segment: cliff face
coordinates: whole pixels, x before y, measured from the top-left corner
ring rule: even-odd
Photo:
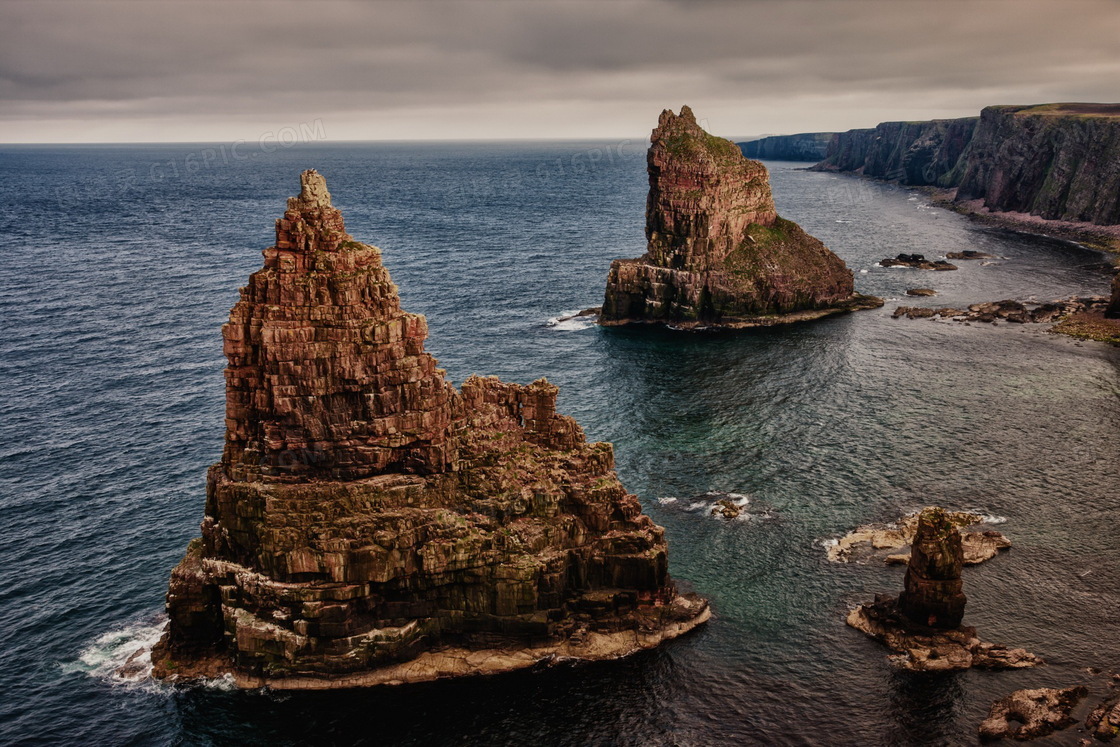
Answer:
[[[827,156],[829,144],[834,133],[799,133],[801,134],[770,136],[738,144],[745,157],[758,159],[804,161],[819,162]]]
[[[978,118],[935,120],[927,122],[885,122],[872,129],[859,129],[833,135],[825,159],[813,169],[820,170],[848,171],[884,179],[897,180],[910,185],[936,185],[947,186],[953,177],[954,170],[972,137]]]
[[[1051,219],[1087,222],[1102,225],[1120,224],[1120,105],[1070,105],[1031,107],[996,106],[984,108],[959,180],[958,199],[980,199],[992,210],[1024,212]]]
[[[814,169],[853,172],[913,185],[957,186],[956,200],[980,200],[990,210],[1029,213],[1046,219],[1108,225],[1120,224],[1120,104],[1051,104],[1038,106],[990,106],[981,111],[981,117],[908,123],[890,121],[871,128],[834,134],[825,159]]]
[[[555,412],[557,388],[542,379],[526,387],[473,376],[457,391],[424,348],[425,319],[404,311],[377,249],[352,240],[318,173],[304,172],[301,192],[277,223],[275,246],[265,251],[265,267],[252,275],[223,330],[227,367],[227,436],[223,459],[210,469],[202,534],[173,573],[168,594],[169,631],[153,653],[157,677],[232,675],[239,685],[303,688],[381,684],[518,668],[555,656],[598,659],[618,657],[677,635],[707,619],[707,604],[693,595],[678,595],[668,575],[665,537],[615,478],[611,445],[587,442],[577,422]]]
[[[1107,310],[1106,315],[1113,318],[1120,318],[1120,273],[1113,277],[1111,288],[1111,299],[1110,304]]]
[[[617,260],[611,265],[600,323],[608,325],[642,322],[724,325],[750,324],[764,316],[831,308],[853,299],[853,276],[841,260],[794,223],[777,217],[764,165],[745,158],[733,142],[710,135],[698,126],[689,107],[683,107],[679,116],[667,110],[661,114],[647,157],[650,187],[646,213],[647,254],[637,260]]]

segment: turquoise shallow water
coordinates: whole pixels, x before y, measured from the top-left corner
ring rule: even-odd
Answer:
[[[854,269],[859,290],[888,297],[887,308],[780,329],[694,336],[665,330],[607,330],[550,319],[600,302],[609,261],[643,252],[644,148],[638,143],[536,143],[528,144],[352,144],[299,146],[188,173],[185,163],[205,146],[0,148],[1,311],[7,324],[0,342],[0,532],[0,742],[120,744],[970,744],[990,701],[1020,687],[1095,682],[1086,666],[1120,666],[1120,552],[1115,529],[1120,510],[1120,350],[1050,336],[1039,326],[970,326],[889,318],[896,303],[939,305],[1104,292],[1099,255],[1066,243],[979,227],[903,189],[770,163],[778,209],[830,245]],[[593,438],[615,442],[620,476],[669,534],[673,575],[710,598],[717,615],[702,631],[662,649],[623,662],[381,691],[301,695],[231,692],[222,686],[180,689],[117,680],[107,673],[158,626],[167,577],[201,520],[205,468],[221,454],[223,399],[219,326],[272,236],[272,223],[309,166],[323,171],[352,235],[381,247],[407,309],[428,315],[431,350],[457,383],[475,372],[526,382],[543,375],[561,386],[561,405]],[[967,617],[988,639],[1028,647],[1049,659],[1048,667],[1017,672],[918,676],[891,671],[882,650],[841,622],[850,605],[902,585],[898,568],[829,565],[821,543],[859,524],[892,518],[932,501],[1000,516],[1015,549],[966,573]],[[878,267],[877,260],[905,251],[937,256],[966,248],[1005,258],[943,274]],[[711,490],[746,496],[748,520],[727,522],[707,516]],[[937,287],[936,299],[905,299],[906,287]],[[1053,741],[1077,743],[1073,730]]]

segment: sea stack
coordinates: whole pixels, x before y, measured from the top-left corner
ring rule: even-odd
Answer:
[[[961,532],[945,511],[939,508],[930,508],[919,515],[917,532],[913,541],[910,558],[905,579],[905,589],[898,599],[900,610],[913,622],[933,628],[950,629],[960,626],[963,620],[966,601],[961,576],[964,560]]]
[[[852,274],[842,260],[793,222],[780,218],[775,210],[765,165],[746,158],[732,141],[710,135],[699,126],[690,108],[684,105],[678,116],[668,109],[662,112],[647,155],[650,188],[646,208],[647,253],[639,259],[614,261],[610,268],[600,323],[609,326],[637,323],[662,323],[684,328],[758,326],[816,318],[834,313],[882,305],[881,300],[854,294]]]
[[[905,581],[905,589],[899,597],[879,595],[874,603],[862,605],[851,611],[847,619],[849,625],[882,642],[895,653],[890,661],[901,668],[919,671],[937,671],[958,670],[974,667],[993,669],[1025,668],[1043,663],[1040,658],[1022,649],[1013,649],[980,641],[974,628],[961,625],[966,601],[962,587],[961,574],[964,558],[961,533],[948,512],[938,507],[928,507],[920,513]]]
[[[506,671],[567,658],[598,660],[624,656],[682,634],[708,619],[707,602],[692,594],[679,594],[669,576],[665,536],[618,481],[610,443],[588,443],[576,421],[556,412],[557,388],[542,378],[527,387],[473,376],[457,391],[425,349],[426,319],[404,311],[378,250],[349,236],[321,175],[309,170],[276,227],[276,245],[264,251],[265,266],[252,275],[223,330],[226,357],[227,429],[223,459],[209,470],[202,534],[172,574],[167,600],[170,627],[153,652],[154,675],[174,679],[228,675],[241,687],[316,689],[402,683]]]

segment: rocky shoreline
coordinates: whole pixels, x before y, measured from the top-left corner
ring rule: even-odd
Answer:
[[[1011,299],[973,304],[966,308],[948,307],[922,307],[898,306],[892,314],[892,318],[925,319],[939,319],[965,324],[981,323],[995,325],[1000,323],[1027,324],[1053,324],[1049,331],[1077,338],[1120,345],[1120,319],[1114,316],[1112,311],[1116,297],[1093,296],[1051,301],[1043,303],[1018,301]]]

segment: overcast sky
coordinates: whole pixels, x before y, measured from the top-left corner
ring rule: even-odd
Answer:
[[[744,0],[736,3],[707,0],[486,0],[334,2],[192,1],[0,0],[0,142],[234,141],[299,126],[332,140],[398,139],[646,137],[661,110],[688,103],[715,133],[730,137],[871,126],[882,120],[969,116],[986,104],[1064,101],[1120,101],[1120,3],[1116,0]]]

